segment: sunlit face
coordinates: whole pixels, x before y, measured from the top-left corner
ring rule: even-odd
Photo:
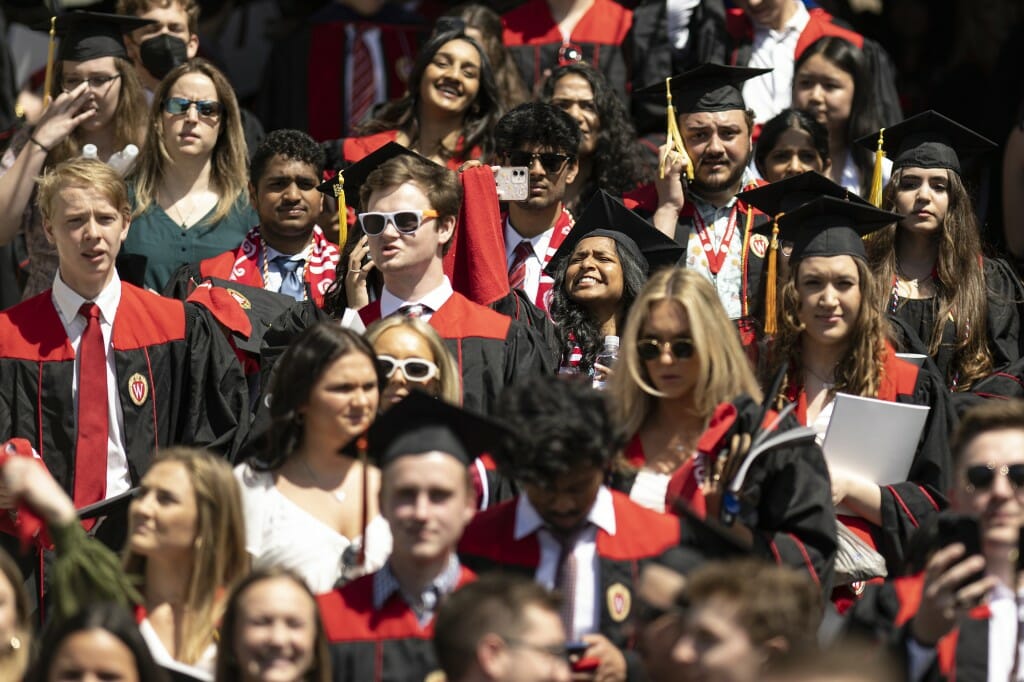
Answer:
[[[420,96],[424,105],[429,106],[435,111],[462,116],[467,112],[480,90],[481,62],[480,54],[472,44],[460,39],[455,39],[442,45],[425,69],[420,84]]]
[[[798,319],[804,326],[804,340],[827,346],[848,343],[860,314],[862,294],[859,271],[853,257],[846,255],[830,256],[814,256],[803,259],[798,266],[796,286],[799,304],[797,314]]]
[[[311,437],[315,433],[317,442],[331,443],[339,450],[368,429],[376,416],[379,400],[378,379],[373,360],[360,352],[350,352],[340,357],[328,366],[313,387],[307,403],[298,410],[303,417],[306,435]]]
[[[565,647],[566,639],[564,628],[558,613],[531,603],[523,609],[521,634],[513,641],[506,642],[501,654],[485,662],[489,678],[503,682],[570,682],[571,673],[567,660],[552,653]]]
[[[163,110],[162,115],[164,145],[172,159],[192,157],[207,158],[213,153],[220,132],[223,113],[212,116],[201,116],[196,106],[191,106],[184,114],[172,115]],[[167,98],[182,98],[192,101],[212,101],[220,103],[220,99],[213,81],[203,73],[191,72],[183,75],[169,88]]]
[[[43,229],[47,239],[57,250],[61,279],[73,290],[86,298],[93,299],[113,278],[115,261],[129,228],[129,219],[100,189],[92,187],[69,186],[60,190],[49,219],[43,219]]]
[[[909,231],[939,237],[949,210],[949,170],[907,167],[900,170],[894,200],[894,211],[906,216],[900,223],[900,227]]]
[[[303,679],[314,663],[318,615],[316,605],[305,591],[290,578],[279,577],[259,581],[248,587],[238,602],[237,626],[234,648],[243,682],[290,682]]]
[[[522,487],[530,502],[547,524],[561,530],[568,531],[579,527],[586,518],[594,504],[599,490],[605,478],[605,473],[601,468],[593,466],[585,466],[560,475],[546,485],[522,482]]]
[[[738,608],[733,601],[714,596],[693,606],[687,616],[683,634],[672,649],[672,656],[676,666],[674,679],[684,682],[754,682],[759,679],[765,659],[763,652],[753,644],[744,628],[737,622]]]
[[[793,106],[808,112],[829,128],[831,134],[836,134],[846,129],[851,114],[854,94],[854,84],[853,77],[821,55],[817,54],[807,59],[795,73],[793,84]]]
[[[564,287],[566,292],[572,299],[585,307],[606,304],[618,304],[622,299],[624,284],[622,269],[615,240],[608,237],[589,237],[581,240],[571,254],[566,274]]]
[[[306,238],[313,229],[316,221],[323,209],[323,194],[316,189],[321,180],[312,164],[278,154],[269,160],[255,186],[250,183],[250,193],[252,204],[259,216],[261,233],[282,240],[294,240]]]
[[[189,32],[188,15],[181,2],[174,0],[165,7],[161,7],[158,3],[154,3],[145,11],[136,16],[156,22],[156,23],[141,27],[130,33],[125,41],[126,48],[132,61],[141,67],[141,63],[138,46],[147,40],[165,33],[169,33],[186,43],[186,54],[189,59],[195,58],[198,50],[198,36]]]
[[[699,365],[698,351],[694,348],[693,354],[688,358],[678,358],[671,350],[672,342],[679,339],[692,340],[690,320],[686,310],[675,300],[662,300],[652,305],[641,328],[639,342],[650,340],[656,341],[661,349],[658,357],[652,360],[641,361],[654,388],[669,398],[680,398],[690,394],[696,384]]]
[[[399,232],[393,223],[389,222],[381,234],[368,237],[368,244],[372,260],[386,277],[394,274],[407,273],[415,277],[437,259],[441,258],[442,247],[453,237],[455,218],[443,218],[423,218],[422,223],[416,231],[409,234]],[[412,182],[373,192],[368,199],[366,212],[394,212],[406,210],[428,211],[433,209],[429,197],[418,185]]]
[[[129,510],[129,522],[130,532],[128,543],[132,552],[147,557],[173,558],[185,562],[190,561],[193,554],[198,523],[198,507],[194,488],[185,465],[177,461],[162,461],[154,464],[143,478],[138,496],[132,501]]]
[[[787,128],[777,139],[775,145],[765,156],[762,169],[764,179],[771,182],[798,175],[808,171],[815,171],[819,173],[827,173],[831,165],[825,163],[814,146],[811,136],[807,131],[796,127]]]
[[[551,104],[561,109],[570,115],[579,125],[583,136],[579,151],[580,157],[586,157],[592,154],[596,149],[601,123],[593,90],[587,80],[579,74],[569,73],[562,77],[555,83],[551,97]]]
[[[136,660],[131,650],[116,636],[105,630],[98,628],[76,632],[64,639],[57,651],[48,653],[53,657],[49,670],[48,682],[140,682]]]
[[[1009,478],[999,470],[1004,466],[1024,464],[1024,429],[1003,429],[982,433],[969,441],[958,464],[951,499],[953,508],[959,512],[976,516],[979,520],[986,548],[1015,548],[1020,530],[1024,523],[1024,488],[1014,488]],[[995,474],[989,487],[974,486],[969,484],[966,472],[975,465],[993,468]]]
[[[736,186],[741,180],[744,171],[749,163],[752,149],[751,132],[748,127],[744,111],[738,109],[726,111],[685,114],[680,116],[680,131],[694,170],[694,179],[690,184],[698,194],[704,191],[717,192]]]
[[[123,83],[114,57],[103,57],[79,62],[67,60],[62,61],[62,89],[69,93],[85,81],[89,81],[89,97],[83,109],[95,109],[96,113],[80,123],[80,129],[87,131],[96,131],[104,129],[113,123]]]
[[[377,355],[387,355],[399,361],[409,359],[422,359],[438,365],[438,363],[427,342],[422,336],[408,327],[400,325],[384,330],[372,344]],[[439,395],[441,388],[439,377],[435,377],[425,383],[410,380],[401,368],[397,368],[388,379],[381,401],[385,407],[398,402],[409,394],[411,388],[423,390],[434,396]]]
[[[386,465],[382,473],[380,512],[389,523],[393,539],[392,556],[415,564],[437,562],[452,552],[475,513],[475,497],[468,483],[465,465],[450,455],[435,451],[422,454],[401,456]]]

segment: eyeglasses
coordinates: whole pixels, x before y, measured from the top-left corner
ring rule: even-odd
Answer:
[[[88,83],[88,87],[93,90],[100,90],[104,88],[116,79],[120,78],[120,74],[115,74],[111,75],[102,75],[92,76],[86,79],[74,78],[70,78],[64,79],[62,87],[65,92],[71,92],[83,83]]]
[[[407,380],[419,383],[429,382],[439,374],[439,369],[436,364],[425,359],[412,357],[400,360],[388,355],[377,355],[378,363],[386,377],[391,378],[399,368]]]
[[[367,212],[358,215],[358,220],[365,234],[375,236],[382,234],[389,223],[394,225],[398,232],[405,234],[411,234],[420,228],[424,219],[437,218],[440,214],[435,210],[404,210],[392,212]]]
[[[658,359],[666,346],[675,359],[686,359],[692,357],[695,349],[693,339],[682,337],[677,338],[663,342],[656,339],[642,339],[638,340],[636,346],[638,356],[645,361],[650,361]]]
[[[560,48],[558,52],[558,65],[561,66],[578,63],[583,61],[583,53],[580,47],[572,43],[564,43]]]
[[[223,107],[220,102],[213,100],[190,100],[186,98],[178,97],[171,97],[164,101],[164,111],[169,114],[175,116],[187,114],[191,107],[195,105],[198,115],[209,118],[217,117],[223,112]]]
[[[506,153],[506,157],[510,166],[524,166],[528,168],[532,167],[534,161],[539,160],[543,169],[548,173],[556,173],[562,170],[567,161],[574,157],[566,154],[551,152],[534,153],[525,151],[512,151]]]
[[[1024,487],[1024,463],[1004,465],[997,468],[992,464],[973,465],[967,468],[965,473],[968,483],[966,487],[968,492],[987,491],[993,486],[997,473],[1008,478],[1011,485],[1015,490]]]
[[[558,660],[568,663],[570,658],[570,653],[568,647],[564,644],[557,644],[545,645],[529,643],[519,639],[508,638],[504,641],[511,647],[525,649],[546,655]]]

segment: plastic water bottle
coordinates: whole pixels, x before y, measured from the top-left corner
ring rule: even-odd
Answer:
[[[98,159],[98,151],[96,145],[90,143],[83,146],[82,151],[82,157],[87,159],[91,159],[95,160]]]
[[[618,336],[610,335],[604,337],[604,349],[599,353],[595,359],[595,363],[611,369],[616,361],[618,356],[620,341]],[[607,384],[607,376],[600,377],[595,373],[593,384],[593,388],[601,390],[605,389]]]
[[[117,172],[122,176],[125,176],[132,166],[139,154],[139,150],[137,146],[133,144],[128,144],[123,150],[112,155],[107,163]]]

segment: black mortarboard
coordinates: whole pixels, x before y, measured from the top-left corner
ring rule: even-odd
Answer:
[[[909,167],[951,169],[959,174],[961,170],[961,161],[996,148],[995,143],[954,121],[934,111],[929,110],[909,118],[878,133],[873,133],[858,139],[857,143],[873,151],[878,147],[879,135],[881,135],[884,149],[890,150],[894,169]]]
[[[506,430],[505,426],[486,417],[466,410],[414,389],[410,394],[378,418],[369,430],[369,452],[382,469],[399,457],[438,451],[451,455],[468,466],[475,458],[493,448]]]
[[[738,199],[756,208],[771,217],[793,210],[819,197],[828,196],[866,206],[871,205],[859,196],[821,174],[814,171],[807,172],[748,190],[737,194]]]
[[[569,257],[579,242],[588,237],[604,236],[615,240],[617,244],[645,264],[648,272],[677,263],[685,251],[679,244],[662,233],[607,192],[600,190],[590,201],[545,268],[546,272],[553,276],[562,262]]]
[[[771,68],[756,68],[725,66],[720,64],[708,63],[674,76],[669,79],[674,106],[681,115],[702,112],[718,112],[746,108],[741,90],[742,85],[745,81],[760,75],[770,72]],[[662,98],[666,96],[666,85],[663,81],[638,89],[635,94],[643,96],[651,96]]]
[[[785,213],[778,221],[779,239],[794,243],[791,259],[795,261],[806,257],[847,255],[866,260],[866,253],[862,238],[875,231],[900,220],[904,216],[877,209],[872,206],[839,199],[825,195]]]
[[[428,164],[436,165],[433,161],[395,142],[388,142],[361,159],[353,163],[341,171],[333,178],[324,182],[317,187],[319,191],[329,196],[338,197],[343,187],[346,204],[362,210],[360,199],[360,191],[370,174],[388,160],[404,155],[417,158]]]
[[[84,11],[77,11],[56,16],[55,33],[61,38],[57,55],[58,59],[79,62],[108,56],[128,59],[123,40],[123,35],[136,29],[156,22],[152,20],[133,16]],[[44,25],[36,25],[32,28],[49,31],[50,27],[50,20]]]

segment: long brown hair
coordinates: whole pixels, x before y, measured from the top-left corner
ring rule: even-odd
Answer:
[[[952,319],[955,327],[956,345],[945,384],[965,391],[977,380],[992,372],[993,361],[988,345],[987,318],[989,293],[986,286],[981,259],[982,249],[978,226],[969,194],[959,174],[947,170],[949,203],[946,216],[936,238],[939,244],[934,280],[938,305],[930,338],[922,339],[928,343],[930,356],[938,353],[947,321]],[[886,310],[892,303],[892,295],[889,291],[897,275],[897,244],[901,238],[901,226],[896,224],[879,231],[869,242],[869,263],[883,291],[882,307]],[[893,210],[903,170],[897,168],[883,194],[883,208]]]
[[[204,451],[185,447],[169,447],[159,451],[154,460],[154,465],[161,462],[176,462],[183,465],[194,490],[197,511],[194,549],[191,564],[180,568],[189,573],[185,601],[185,612],[180,650],[176,656],[182,662],[193,663],[200,659],[206,649],[213,641],[224,607],[223,592],[246,575],[249,569],[249,558],[245,546],[245,532],[240,491],[229,464],[224,460]],[[133,552],[128,548],[124,558],[125,574],[144,580],[146,572],[146,557]],[[145,584],[140,589],[145,594]]]
[[[221,71],[204,59],[196,58],[179,65],[162,80],[154,93],[149,113],[146,144],[142,149],[133,177],[136,199],[135,215],[141,214],[154,202],[168,164],[173,163],[164,142],[164,122],[163,106],[171,88],[184,76],[190,73],[198,73],[208,77],[213,84],[222,108],[217,140],[211,155],[210,181],[219,198],[209,222],[216,222],[226,217],[238,200],[246,197],[248,175],[247,170],[248,156],[238,103],[232,87]]]
[[[849,347],[835,370],[835,385],[831,392],[842,392],[865,397],[875,397],[883,379],[887,343],[890,336],[890,327],[880,302],[880,291],[865,261],[852,257],[858,272],[861,302],[856,321],[851,329]],[[803,339],[803,326],[798,317],[799,297],[796,284],[802,260],[790,262],[790,273],[781,291],[781,307],[778,333],[769,351],[768,372],[761,378],[768,384],[783,366],[790,368],[781,387],[777,400],[782,404],[792,382],[800,376],[802,354],[800,350]]]
[[[113,118],[115,151],[120,151],[129,144],[134,144],[142,151],[146,111],[146,104],[142,86],[133,65],[124,58],[113,57],[120,82],[120,90]],[[67,159],[81,155],[82,145],[78,140],[74,131],[53,147],[47,157],[46,166],[53,166]],[[53,83],[51,89],[51,97],[56,98],[62,91],[64,60],[59,60],[55,63]]]

